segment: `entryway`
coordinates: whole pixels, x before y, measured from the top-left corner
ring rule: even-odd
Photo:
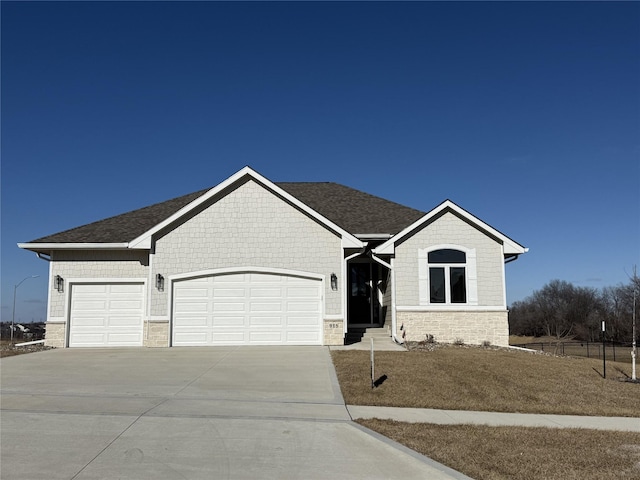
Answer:
[[[360,257],[349,261],[347,266],[348,270],[347,313],[347,335],[345,341],[346,345],[360,341],[367,332],[381,332],[384,326],[386,313],[390,302],[390,295],[388,295],[389,277],[389,270],[385,267],[367,257]]]

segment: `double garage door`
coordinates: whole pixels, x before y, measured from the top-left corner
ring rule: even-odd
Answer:
[[[172,346],[217,345],[322,345],[322,299],[321,284],[319,280],[286,275],[247,272],[203,277],[174,282]]]

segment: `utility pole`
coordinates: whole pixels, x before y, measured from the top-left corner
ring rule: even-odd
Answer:
[[[636,266],[634,266],[633,285],[633,295],[632,318],[632,350],[631,354],[632,358],[632,380],[636,382],[636,358],[637,354],[636,341],[636,302],[638,286],[638,280],[637,275]]]
[[[31,278],[37,278],[40,276],[38,275],[33,275],[25,278],[16,285],[14,286],[13,305],[12,319],[11,323],[10,342],[13,347],[14,327],[15,318],[16,298],[16,293],[19,286],[25,281]]]

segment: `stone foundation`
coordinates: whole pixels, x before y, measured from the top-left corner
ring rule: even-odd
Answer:
[[[66,345],[66,323],[46,323],[45,328],[45,346],[48,346],[58,348],[64,348]]]
[[[496,346],[509,346],[508,311],[499,311],[403,311],[397,312],[397,336],[405,341],[424,341],[428,335],[433,335],[434,341],[442,343],[461,343],[481,345],[486,342]]]

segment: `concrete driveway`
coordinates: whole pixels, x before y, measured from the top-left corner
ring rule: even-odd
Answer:
[[[340,392],[327,347],[211,347],[158,349],[60,349],[1,359],[1,479],[14,479],[298,479],[351,478],[458,479],[466,477],[351,422]]]

